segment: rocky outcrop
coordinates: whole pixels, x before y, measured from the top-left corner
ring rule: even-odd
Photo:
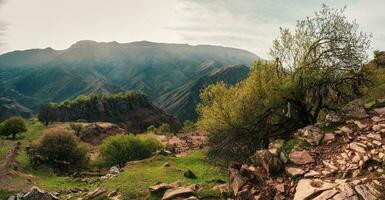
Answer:
[[[363,119],[368,117],[368,115],[364,107],[364,103],[360,99],[356,99],[356,100],[350,102],[344,106],[342,107],[341,112],[345,118],[352,118],[359,119]]]
[[[158,135],[158,137],[165,147],[165,149],[173,154],[180,154],[186,152],[188,152],[194,150],[198,150],[203,148],[207,146],[208,139],[206,134],[200,131],[196,131],[194,132],[183,134],[178,134],[177,136],[163,135]]]

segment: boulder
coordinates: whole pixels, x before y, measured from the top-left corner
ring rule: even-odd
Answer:
[[[94,190],[95,191],[90,192],[86,195],[86,199],[88,199],[101,198],[103,194],[104,196],[107,191],[104,189],[99,187]]]
[[[328,200],[330,199],[338,193],[340,192],[336,189],[330,189],[332,190],[328,190],[321,193],[320,195],[313,199],[314,200]]]
[[[120,173],[120,169],[116,166],[114,166],[110,168],[107,174],[115,175]]]
[[[24,195],[22,199],[25,200],[58,200],[58,198],[50,193],[47,192],[35,186],[33,187],[32,187],[28,193]]]
[[[277,173],[283,170],[284,166],[283,163],[279,157],[273,155],[270,151],[266,150],[258,150],[255,155],[252,159],[255,165],[263,167],[268,173]]]
[[[320,142],[323,136],[323,134],[321,130],[318,127],[314,126],[308,126],[306,127],[298,130],[295,135],[298,137],[303,139],[312,145],[315,146],[319,145]]]
[[[167,190],[163,196],[162,200],[169,200],[177,198],[188,198],[192,196],[195,196],[195,191],[190,187],[182,187],[178,188],[172,189]]]
[[[243,177],[240,172],[239,169],[231,168],[230,167],[229,174],[229,183],[230,187],[234,193],[235,196],[242,188],[247,182],[246,178]]]
[[[367,183],[368,184],[363,184],[355,186],[354,188],[357,193],[361,196],[362,199],[367,200],[377,200],[380,194],[380,192],[374,187],[371,184]]]
[[[374,109],[375,113],[377,113],[379,115],[384,115],[385,113],[385,107],[381,108],[378,108]]]
[[[293,163],[298,165],[302,165],[314,162],[314,160],[313,158],[307,150],[302,150],[304,151],[295,151],[289,154],[289,158]]]
[[[245,189],[237,193],[236,198],[234,199],[239,200],[250,200],[254,199],[252,191],[249,189]]]
[[[329,143],[334,141],[335,139],[335,135],[332,133],[328,133],[324,134],[324,137],[322,138],[322,142],[320,142],[324,144],[325,143]]]
[[[325,182],[319,179],[301,179],[298,183],[296,189],[295,195],[294,196],[294,200],[306,200],[318,193],[331,189],[337,186],[339,184]]]
[[[365,109],[364,104],[361,99],[357,99],[355,100],[350,102],[342,107],[341,112],[343,115],[344,116],[347,118],[363,119],[368,117],[368,115]]]

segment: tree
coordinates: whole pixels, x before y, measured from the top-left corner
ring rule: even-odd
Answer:
[[[16,138],[16,134],[19,134],[27,131],[27,128],[23,118],[15,116],[9,118],[0,124],[0,135],[7,136],[12,135],[13,140],[14,139]]]
[[[201,103],[196,107],[199,115],[198,126],[209,134],[209,146],[208,155],[211,160],[227,163],[231,161],[247,161],[250,155],[254,154],[257,149],[266,148],[271,137],[289,135],[297,129],[317,122],[318,117],[322,111],[334,110],[347,101],[360,95],[361,86],[369,81],[363,65],[367,58],[366,50],[369,48],[370,36],[358,31],[358,25],[354,22],[349,22],[343,14],[345,9],[338,10],[323,6],[321,11],[315,13],[314,17],[308,17],[304,20],[298,21],[296,29],[293,33],[288,29],[281,29],[281,36],[273,42],[273,46],[271,50],[272,61],[265,62],[261,61],[255,62],[248,78],[235,86],[230,86],[220,83],[207,87],[201,94]]]
[[[40,109],[40,111],[38,115],[38,119],[42,122],[43,122],[45,126],[48,126],[50,122],[52,122],[54,119],[54,109],[52,105],[50,104],[45,104],[47,105],[43,105]]]
[[[334,9],[323,5],[322,9],[313,16],[299,21],[294,32],[292,32],[288,29],[281,29],[281,37],[273,41],[273,44],[270,54],[275,60],[276,67],[286,72],[287,76],[290,76],[291,85],[286,89],[290,92],[285,100],[290,103],[292,107],[301,117],[301,121],[305,124],[311,124],[316,122],[320,112],[323,110],[336,110],[339,105],[360,95],[360,86],[369,81],[363,69],[363,65],[367,60],[368,56],[366,52],[369,48],[370,44],[370,36],[358,30],[359,26],[355,21],[349,21],[344,14],[345,9]]]

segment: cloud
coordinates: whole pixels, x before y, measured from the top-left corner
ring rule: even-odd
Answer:
[[[316,11],[320,9],[323,3],[336,8],[341,8],[347,6],[346,14],[351,20],[356,19],[364,31],[374,34],[373,42],[375,47],[385,43],[385,38],[379,34],[385,33],[385,28],[380,25],[385,23],[385,13],[379,5],[382,5],[381,0],[374,0],[369,2],[364,0],[316,0],[312,1],[304,0],[293,0],[289,1],[277,0],[209,0],[177,0],[183,5],[179,14],[184,22],[183,25],[164,28],[179,32],[187,42],[191,41],[195,43],[212,42],[246,49],[255,53],[264,58],[268,58],[268,52],[273,39],[277,37],[279,33],[279,27],[286,27],[293,28],[298,20],[311,15]],[[364,9],[369,12],[363,12]]]
[[[0,47],[5,45],[6,44],[3,38],[5,34],[6,28],[6,24],[0,17]],[[5,0],[0,0],[0,9],[1,11],[1,7],[5,2]]]

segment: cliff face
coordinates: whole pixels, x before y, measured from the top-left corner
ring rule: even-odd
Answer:
[[[147,99],[145,95],[133,93],[120,93],[116,95],[108,95],[86,96],[80,97],[72,101],[68,101],[58,104],[50,104],[42,108],[39,114],[39,119],[44,122],[55,121],[63,122],[68,121],[85,120],[89,122],[95,122],[99,121],[110,122],[118,124],[123,128],[131,132],[141,132],[151,125],[159,126],[163,123],[168,123],[175,130],[180,127],[179,122],[173,117],[150,103]]]

